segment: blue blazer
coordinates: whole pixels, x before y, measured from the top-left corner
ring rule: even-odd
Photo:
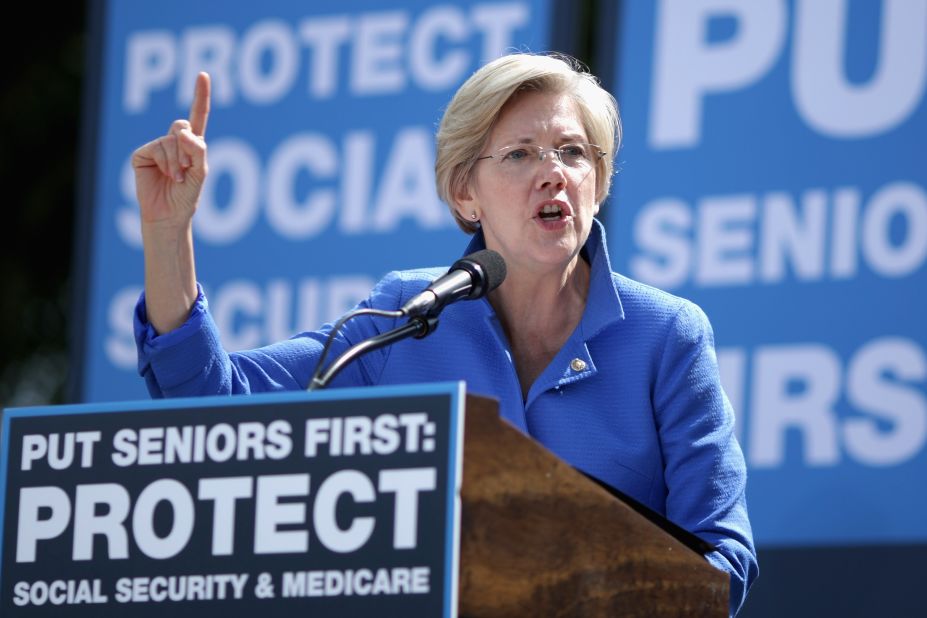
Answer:
[[[611,272],[602,225],[596,222],[582,253],[592,267],[585,314],[568,340],[523,399],[510,348],[497,316],[486,299],[450,305],[442,312],[437,330],[424,340],[409,340],[369,353],[344,369],[333,381],[332,387],[466,380],[468,391],[498,398],[502,416],[573,466],[617,488],[718,547],[707,559],[731,576],[730,612],[736,613],[758,571],[745,499],[746,469],[742,452],[734,436],[734,413],[721,387],[711,326],[703,312],[693,303]],[[160,337],[147,322],[143,295],[134,313],[140,372],[153,398],[305,389],[331,325],[259,349],[231,354],[224,352],[202,291],[185,325]],[[382,279],[362,306],[396,310],[446,269],[424,269],[391,273]],[[362,316],[348,322],[335,339],[330,360],[355,343],[400,325],[398,320]],[[485,247],[481,233],[475,235],[465,255]]]

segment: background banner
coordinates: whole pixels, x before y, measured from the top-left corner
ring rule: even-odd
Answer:
[[[227,349],[252,348],[318,327],[356,304],[388,270],[450,264],[460,256],[467,242],[434,189],[434,135],[443,110],[458,86],[484,63],[512,50],[546,51],[550,12],[548,0],[351,1],[336,3],[281,1],[241,4],[169,0],[153,5],[116,0],[105,3],[93,206],[88,279],[82,400],[99,401],[148,398],[137,372],[131,315],[144,281],[138,213],[130,157],[135,148],[165,133],[174,119],[187,117],[196,74],[204,69],[212,75],[212,110],[207,131],[210,173],[194,223],[197,269]]]
[[[626,2],[618,24],[620,45],[614,49],[615,82],[626,135],[608,216],[610,245],[617,270],[700,303],[713,322],[725,388],[738,414],[738,429],[749,467],[748,501],[757,542],[763,546],[893,543],[927,540],[927,492],[918,490],[927,474],[927,329],[922,316],[927,315],[927,175],[922,146],[927,132],[927,1],[849,2],[845,0],[750,1],[664,0],[657,2]]]
[[[618,271],[699,302],[714,323],[725,390],[738,413],[738,430],[750,470],[749,503],[757,541],[762,547],[927,542],[927,493],[916,491],[927,472],[927,331],[920,316],[927,314],[927,171],[921,154],[927,129],[927,0],[758,0],[747,3],[724,0],[628,1],[602,8],[598,47],[611,52],[607,74],[622,110],[626,139],[606,216],[613,262]],[[137,371],[130,316],[142,284],[142,263],[130,155],[136,147],[166,131],[172,119],[186,115],[197,70],[213,75],[213,111],[208,129],[211,175],[195,224],[198,269],[226,347],[235,350],[284,338],[337,316],[365,294],[387,269],[452,263],[466,241],[433,191],[433,135],[442,111],[457,86],[484,62],[514,48],[541,52],[550,45],[552,3],[540,0],[380,2],[355,0],[337,6],[282,2],[237,7],[171,1],[155,7],[114,0],[103,4],[104,19],[90,264],[88,277],[82,400],[94,402],[148,397]],[[602,19],[614,5],[622,8],[616,19]]]

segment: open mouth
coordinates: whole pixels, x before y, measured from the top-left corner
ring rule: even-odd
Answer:
[[[547,203],[538,211],[537,216],[541,221],[550,222],[561,220],[568,214],[562,205],[555,203]]]

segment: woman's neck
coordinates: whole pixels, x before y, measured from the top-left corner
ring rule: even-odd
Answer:
[[[523,397],[527,397],[530,387],[560,350],[582,318],[588,293],[591,268],[585,260],[578,256],[565,268],[545,272],[510,269],[505,281],[489,298],[511,346],[516,368],[521,384]]]

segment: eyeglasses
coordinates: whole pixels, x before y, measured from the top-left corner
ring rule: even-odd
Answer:
[[[569,168],[577,170],[590,170],[596,162],[607,154],[597,145],[586,143],[570,143],[557,148],[543,148],[535,144],[521,144],[506,146],[500,149],[494,154],[477,158],[476,161],[487,159],[496,159],[501,167],[508,172],[516,172],[532,169],[539,163],[545,160],[547,153],[554,153],[561,164]]]

